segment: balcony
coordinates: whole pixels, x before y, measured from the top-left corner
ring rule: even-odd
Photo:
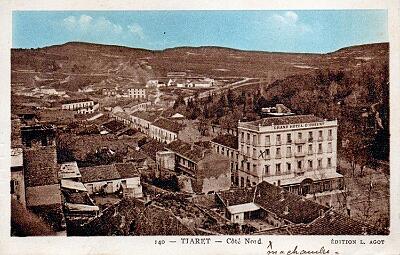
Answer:
[[[293,157],[292,156],[292,154],[293,153],[290,152],[286,153],[286,157],[289,158]]]
[[[318,150],[318,154],[323,154],[323,150]]]
[[[303,152],[296,152],[295,155],[295,157],[305,157],[305,153]]]
[[[333,137],[332,136],[328,136],[328,140],[331,141],[333,140]]]
[[[316,139],[319,141],[323,141],[323,137],[321,136]]]
[[[288,139],[287,142],[287,144],[291,144],[293,142],[292,139]]]
[[[281,159],[282,157],[282,155],[280,154],[276,154],[275,158],[277,159]]]
[[[281,140],[277,140],[276,143],[276,145],[281,145],[281,143],[282,145]]]
[[[302,144],[306,143],[306,140],[304,139],[296,139],[295,142],[295,144]]]
[[[313,151],[308,151],[307,154],[309,155],[313,155]]]
[[[266,141],[265,144],[265,146],[270,146],[271,145],[270,141]]]
[[[308,142],[311,142],[309,143],[313,142],[314,138],[313,140],[313,137],[310,137],[308,138]]]

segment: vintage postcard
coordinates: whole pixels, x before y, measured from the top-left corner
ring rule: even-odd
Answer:
[[[73,6],[68,1],[48,5],[38,2],[4,4],[3,16],[6,26],[2,46],[8,59],[4,61],[3,116],[2,205],[7,214],[2,219],[1,254],[192,254],[399,254],[399,185],[396,160],[399,155],[395,141],[398,137],[396,101],[399,64],[399,5],[393,2],[312,6],[311,0],[305,6],[284,4],[271,5],[236,2],[238,6],[185,3],[172,5],[156,1],[131,4],[99,1]]]

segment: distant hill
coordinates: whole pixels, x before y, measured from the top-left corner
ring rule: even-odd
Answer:
[[[11,49],[12,83],[26,83],[31,84],[34,76],[47,77],[57,75],[62,79],[72,74],[97,76],[96,80],[102,80],[102,76],[129,77],[141,82],[154,77],[165,76],[168,71],[185,71],[189,74],[216,77],[262,77],[267,81],[271,81],[295,74],[307,73],[313,70],[326,68],[335,69],[342,69],[351,68],[363,64],[369,60],[378,61],[385,61],[388,56],[388,43],[373,44],[344,48],[332,53],[323,54],[282,53],[238,50],[228,48],[208,46],[204,47],[180,47],[156,51],[118,46],[76,42],[71,42],[60,45],[56,45],[37,49]],[[68,86],[67,82],[64,86]]]

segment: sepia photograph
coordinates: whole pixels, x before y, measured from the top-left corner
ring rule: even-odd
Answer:
[[[11,236],[60,235],[64,236],[165,235],[388,235],[390,226],[389,201],[389,54],[387,14],[385,10],[284,10],[278,11],[18,11],[12,12],[11,87]]]

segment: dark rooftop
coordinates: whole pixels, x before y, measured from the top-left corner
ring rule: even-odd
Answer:
[[[64,100],[60,103],[65,104],[69,104],[74,103],[85,102],[94,101],[88,98],[79,98],[77,99],[72,99]]]
[[[158,151],[162,151],[166,149],[165,148],[166,145],[157,141],[152,139],[147,143],[143,145],[142,145],[140,149],[147,155],[154,160],[156,160],[156,154]]]
[[[182,124],[178,123],[168,119],[164,118],[160,117],[162,118],[159,118],[152,123],[152,125],[158,127],[172,132],[177,133],[183,128]]]
[[[79,169],[82,176],[82,182],[85,183],[102,181],[111,180],[123,179],[135,177],[139,176],[139,173],[136,168],[132,163],[119,163],[111,165],[105,165],[90,167],[81,168]]]
[[[213,139],[212,138],[212,142],[214,142],[222,145],[228,147],[235,149],[238,149],[238,137],[230,134],[221,134],[219,135]]]
[[[161,112],[159,111],[138,111],[131,114],[131,115],[138,118],[143,119],[147,121],[152,122],[154,121],[160,116]]]
[[[325,120],[323,118],[317,117],[313,115],[295,115],[291,116],[271,117],[261,119],[255,121],[247,122],[245,123],[252,124],[258,126],[258,125],[265,126],[279,125],[296,124],[302,123],[321,122]]]
[[[274,213],[280,218],[284,219],[296,224],[301,223],[309,223],[318,218],[321,210],[325,212],[330,209],[296,194],[288,192],[281,188],[266,182],[262,182],[254,187],[246,189],[240,189],[233,191],[220,192],[218,195],[224,202],[229,201],[229,206],[252,202],[255,203],[264,209]],[[284,213],[286,209],[288,209],[288,213]]]
[[[108,130],[113,133],[115,133],[123,129],[124,127],[125,129],[125,125],[122,122],[114,120],[112,120],[108,122],[102,125],[102,126]]]
[[[167,149],[170,150],[195,162],[197,162],[204,158],[205,153],[210,150],[193,144],[186,143],[180,140],[175,140],[166,146]]]

